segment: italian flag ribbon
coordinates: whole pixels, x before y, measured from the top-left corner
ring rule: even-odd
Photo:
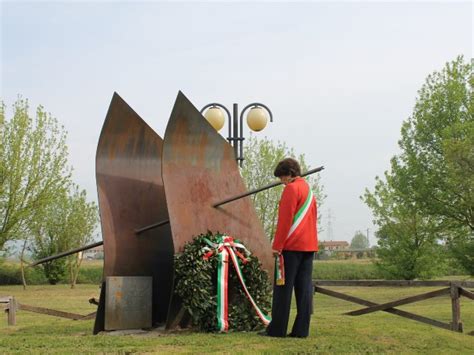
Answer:
[[[282,254],[278,254],[280,255],[275,256],[275,279],[276,285],[281,286],[285,285],[285,274],[284,263],[284,259]]]
[[[228,286],[229,264],[229,259],[231,260],[243,289],[248,299],[252,305],[257,315],[264,325],[268,325],[272,319],[263,313],[257,305],[250,294],[245,283],[239,260],[240,258],[244,264],[249,260],[247,258],[250,254],[243,244],[235,242],[233,238],[225,235],[219,237],[218,243],[214,243],[207,239],[204,239],[209,246],[202,249],[204,253],[203,258],[207,260],[214,255],[218,255],[217,284],[217,327],[220,332],[225,332],[229,329],[228,318]],[[245,257],[242,252],[246,255]]]
[[[296,213],[294,217],[292,225],[288,233],[287,239],[288,238],[289,238],[302,222],[307,214],[311,206],[314,196],[313,198],[313,193],[311,187],[308,183],[308,194],[306,199],[304,203]]]

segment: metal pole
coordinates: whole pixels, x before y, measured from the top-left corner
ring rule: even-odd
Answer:
[[[242,111],[240,117],[240,138],[239,142],[240,146],[240,149],[239,164],[241,168],[243,165],[244,158],[243,149],[243,142],[245,138],[244,139],[243,130],[243,112],[245,111]]]
[[[86,250],[91,249],[98,246],[103,245],[103,241],[99,241],[101,242],[98,242],[81,247],[74,249],[61,253],[48,257],[38,260],[32,264],[28,265],[28,267],[32,267],[42,263],[54,260],[63,257],[80,252]]]
[[[153,224],[137,229],[135,231],[136,234],[139,234],[148,230],[153,229],[155,228],[169,223],[169,220],[163,220],[163,221]]]
[[[281,184],[281,182],[275,182],[260,188],[252,190],[246,193],[236,196],[230,198],[219,202],[213,205],[214,208],[218,207],[225,204],[239,199],[268,189],[277,186]],[[170,222],[169,220],[164,220],[157,223],[146,226],[135,230],[135,234],[139,234],[143,232],[166,224]],[[325,168],[322,166],[317,168],[309,170],[301,175],[301,177],[304,177],[320,171]]]
[[[234,150],[235,158],[239,164],[239,162],[240,158],[238,152],[239,146],[238,125],[238,104],[234,102],[233,107],[233,146]]]
[[[214,209],[215,208],[228,203],[242,198],[268,189],[282,184],[282,182],[275,182],[260,188],[249,191],[247,193],[241,194],[231,198],[224,200],[213,205]],[[324,167],[322,166],[317,168],[309,170],[301,175],[301,177],[305,177],[306,176],[320,171],[324,169]]]

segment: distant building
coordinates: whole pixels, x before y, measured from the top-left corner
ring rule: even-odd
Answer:
[[[103,259],[104,252],[103,247],[103,245],[99,245],[99,246],[87,250],[83,252],[83,258],[86,259]]]
[[[326,251],[330,251],[345,250],[349,248],[349,243],[346,241],[320,241],[319,244],[319,248],[322,252],[322,250]]]

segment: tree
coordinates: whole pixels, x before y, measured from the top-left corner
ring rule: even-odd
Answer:
[[[464,63],[462,56],[452,62],[447,64],[441,72],[436,72],[428,76],[425,83],[419,91],[413,113],[403,124],[399,144],[401,153],[392,158],[390,171],[385,173],[385,181],[378,179],[374,193],[366,191],[364,198],[376,217],[376,221],[384,238],[408,238],[419,247],[410,262],[427,258],[426,265],[430,264],[428,255],[436,255],[430,251],[438,249],[441,239],[453,250],[464,251],[456,255],[467,268],[474,257],[470,245],[474,243],[474,135],[474,113],[472,88],[474,83],[472,73],[473,63]],[[395,247],[394,243],[386,242],[386,248]],[[405,248],[412,248],[414,244],[404,243]],[[432,262],[433,267],[440,264]],[[422,242],[418,243],[420,237]]]
[[[474,158],[474,121],[473,90],[474,80],[472,73],[473,63],[464,63],[462,57],[458,57],[455,61],[448,63],[442,71],[429,75],[420,91],[412,116],[403,124],[400,145],[402,153],[395,158],[395,167],[401,170],[406,177],[406,190],[415,193],[414,197],[426,213],[438,218],[450,228],[456,227],[467,228],[474,232]]]
[[[447,173],[451,178],[452,183],[458,186],[460,190],[464,191],[467,203],[470,207],[471,219],[474,201],[474,121],[461,124],[457,124],[450,128],[452,137],[461,136],[465,136],[466,139],[449,138],[444,140],[443,145],[446,158],[446,167]],[[450,251],[469,274],[474,275],[474,233],[471,221],[469,228],[465,226],[458,226],[456,222],[453,228],[448,228],[447,240]],[[460,133],[457,131],[465,131]]]
[[[34,242],[33,251],[36,259],[59,253],[88,244],[91,240],[98,221],[98,212],[95,203],[86,201],[86,193],[83,189],[81,192],[75,184],[71,192],[58,195],[55,202],[35,216],[34,222],[29,225],[34,237]],[[78,254],[67,257],[67,259],[59,259],[43,264],[43,269],[46,277],[51,284],[57,283],[68,272],[69,280],[72,288],[74,288],[76,283],[79,269],[82,262],[82,254]]]
[[[382,271],[387,278],[403,279],[428,278],[440,274],[444,266],[444,256],[445,252],[439,242],[441,238],[440,231],[433,217],[426,217],[420,214],[417,205],[412,201],[408,201],[398,194],[392,185],[390,175],[386,172],[386,182],[378,178],[373,194],[367,190],[364,196],[365,201],[374,214],[374,223],[378,225],[379,229],[376,233],[378,240],[377,255],[379,259],[376,263],[377,267]]]
[[[251,135],[245,147],[244,154],[245,158],[241,172],[248,189],[255,189],[266,185],[276,180],[272,174],[278,162],[287,157],[295,157],[299,162],[303,172],[309,169],[306,163],[304,154],[296,155],[293,149],[288,148],[284,143],[279,142],[275,143],[267,138],[259,139]],[[274,236],[277,221],[278,205],[283,188],[283,186],[279,186],[253,195],[252,199],[258,215],[263,225],[266,234],[272,241]],[[305,178],[309,183],[318,202],[318,210],[319,212],[325,197],[319,175],[312,175]],[[319,214],[318,219],[318,223],[320,223],[321,216]]]
[[[351,249],[365,249],[369,248],[369,243],[366,236],[360,231],[357,231],[353,237],[350,245]]]
[[[0,251],[8,240],[20,239],[27,240],[27,224],[37,213],[51,204],[57,194],[67,190],[70,183],[70,168],[67,164],[66,132],[51,115],[45,112],[42,106],[37,107],[35,119],[29,116],[29,106],[26,100],[18,99],[14,105],[13,117],[7,121],[5,114],[5,105],[1,101],[0,106],[1,151],[0,158]]]
[[[77,248],[92,242],[94,232],[97,226],[98,220],[98,210],[97,205],[93,202],[87,202],[85,190],[80,191],[76,185],[74,192],[69,198],[69,203],[68,207],[69,217],[67,220],[67,225],[63,227],[68,234],[68,249]],[[83,258],[83,253],[77,253],[79,254],[69,256],[67,260],[69,275],[69,281],[72,289],[74,288],[76,283],[79,271]]]

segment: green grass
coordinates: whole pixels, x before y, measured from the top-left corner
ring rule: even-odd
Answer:
[[[175,332],[162,335],[156,332],[145,335],[129,335],[121,336],[101,335],[95,336],[91,335],[93,321],[75,321],[22,311],[17,313],[17,326],[6,326],[6,315],[0,314],[4,318],[0,322],[0,353],[117,353],[209,352],[214,353],[242,353],[246,352],[271,353],[301,352],[306,353],[392,353],[471,354],[474,347],[474,336],[444,330],[382,312],[356,317],[342,315],[342,313],[359,308],[359,306],[316,293],[314,301],[314,314],[312,318],[310,338],[304,339],[285,339],[263,338],[253,333],[208,334],[190,331]],[[0,286],[0,295],[15,295],[19,302],[27,304],[86,314],[96,309],[86,301],[91,297],[99,297],[98,287],[94,285],[78,285],[76,290],[70,290],[66,284],[54,286],[31,286],[24,292],[20,286]],[[350,288],[339,287],[334,289],[377,302],[388,301],[432,290],[432,288]],[[443,321],[449,322],[452,312],[449,297],[441,297],[405,306],[399,308]],[[474,302],[463,297],[461,303],[462,318],[466,333],[474,330]],[[293,308],[290,326],[295,314]]]
[[[374,279],[382,279],[383,275],[378,270],[374,264],[372,263],[370,259],[358,259],[352,260],[326,260],[322,261],[318,260],[313,263],[313,279],[328,280],[351,280]]]

